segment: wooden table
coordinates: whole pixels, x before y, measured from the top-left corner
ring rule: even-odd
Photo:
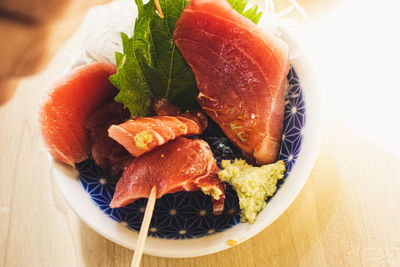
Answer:
[[[172,259],[143,256],[142,266],[171,266],[175,267],[208,266],[224,267],[269,266],[400,266],[400,160],[377,146],[355,135],[340,123],[327,116],[327,126],[318,158],[309,179],[301,193],[287,211],[270,226],[252,239],[226,251],[203,257],[184,259]],[[0,266],[129,266],[133,252],[121,247],[102,237],[86,226],[67,205],[50,174],[47,157],[37,126],[37,103],[44,93],[49,82],[63,70],[70,58],[61,51],[41,74],[22,80],[14,98],[4,106],[0,106],[0,182]],[[73,49],[75,44],[71,39],[63,49],[68,50]]]

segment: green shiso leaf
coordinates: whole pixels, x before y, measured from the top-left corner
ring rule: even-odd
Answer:
[[[154,97],[167,98],[174,104],[183,109],[194,109],[198,107],[196,99],[198,92],[194,75],[173,41],[173,33],[175,25],[188,1],[184,0],[158,0],[165,18],[160,18],[155,9],[154,0],[150,0],[146,5],[142,0],[135,0],[138,10],[138,16],[135,23],[134,34],[130,39],[126,34],[121,33],[123,48],[123,54],[119,53],[115,54],[118,72],[110,77],[110,80],[120,91],[115,100],[124,104],[130,111],[132,115],[147,116],[151,113],[151,102]],[[257,11],[257,5],[245,11],[248,0],[228,0],[232,7],[237,11],[254,22],[258,22],[262,13]]]
[[[262,11],[258,11],[258,7],[259,6],[250,4],[248,0],[227,0],[227,1],[232,7],[235,10],[240,14],[244,16],[252,21],[257,25],[262,15]],[[248,7],[247,11],[246,7]]]

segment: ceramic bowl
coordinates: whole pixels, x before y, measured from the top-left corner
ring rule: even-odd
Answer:
[[[283,39],[288,43],[292,51],[296,51],[297,57],[291,61],[291,68],[288,75],[289,90],[285,100],[284,134],[282,140],[280,159],[285,161],[287,168],[285,179],[281,182],[275,195],[269,199],[266,207],[258,216],[255,224],[239,223],[239,208],[235,192],[228,188],[225,210],[223,216],[215,216],[211,214],[212,206],[210,199],[199,192],[182,192],[167,195],[157,201],[147,241],[144,250],[145,254],[157,256],[178,258],[199,256],[218,252],[245,241],[266,228],[286,210],[300,192],[310,173],[318,153],[323,127],[322,99],[320,93],[313,83],[312,74],[297,44],[285,30],[281,30]],[[143,214],[146,200],[142,199],[124,208],[118,209],[112,209],[108,206],[113,194],[115,184],[104,176],[99,168],[90,160],[77,165],[76,170],[58,162],[49,157],[52,168],[52,174],[64,197],[73,209],[87,225],[106,238],[120,245],[134,250]],[[214,149],[215,154],[221,152],[222,157],[229,155],[233,151],[225,151],[224,140],[214,139],[208,141]],[[72,66],[79,65],[83,61],[76,61]]]

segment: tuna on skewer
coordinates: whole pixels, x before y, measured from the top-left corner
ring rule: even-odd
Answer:
[[[202,132],[199,126],[195,121],[179,116],[157,116],[153,117],[143,117],[133,120],[129,120],[118,125],[111,125],[108,130],[108,135],[126,148],[130,153],[136,157],[138,157],[143,154],[152,150],[156,147],[163,145],[163,144],[180,136],[189,136],[199,134]]]
[[[253,22],[237,13],[225,0],[192,0],[184,10],[175,27],[174,34],[175,43],[194,72],[199,90],[198,101],[207,113],[222,129],[228,137],[232,141],[239,147],[248,159],[260,164],[266,164],[276,161],[279,151],[283,127],[284,105],[284,86],[289,67],[289,53],[287,44],[270,32],[259,29]]]
[[[158,116],[150,117],[136,117],[118,125],[111,125],[108,130],[109,136],[125,147],[131,154],[137,157],[163,144],[180,136],[190,136],[200,134],[204,131],[208,124],[208,119],[203,111],[189,112],[182,113],[178,107],[170,103],[167,99],[161,98],[155,98],[152,103],[153,112]]]
[[[205,141],[199,140],[192,140],[182,137],[178,138],[164,145],[133,160],[125,170],[121,178],[116,185],[116,190],[113,198],[110,207],[115,208],[121,207],[129,204],[140,198],[147,198],[153,187],[156,187],[156,197],[159,198],[166,194],[182,191],[190,191],[201,190],[206,194],[210,195],[214,205],[214,214],[221,214],[224,208],[225,192],[224,186],[219,180],[217,174],[219,170],[209,146]]]

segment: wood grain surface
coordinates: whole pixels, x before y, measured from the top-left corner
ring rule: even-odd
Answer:
[[[143,255],[142,266],[175,267],[214,266],[218,267],[289,266],[400,266],[400,160],[377,146],[357,136],[328,115],[325,133],[317,161],[306,185],[289,209],[270,226],[255,237],[231,249],[215,254],[196,258],[180,259],[161,258]],[[70,59],[63,51],[75,50],[73,38],[63,48],[42,73],[22,80],[14,97],[0,109],[0,265],[5,267],[36,266],[97,266],[129,266],[133,252],[117,245],[99,235],[85,225],[68,206],[50,175],[46,152],[38,130],[37,119],[38,102],[50,81],[62,73]]]
[[[255,237],[236,247],[213,255],[187,259],[170,259],[144,256],[142,266],[216,266],[220,267],[247,266],[400,266],[400,236],[399,232],[400,218],[400,160],[371,143],[354,135],[342,125],[327,117],[327,127],[319,155],[311,175],[303,190],[287,211],[270,226]],[[76,216],[63,199],[54,181],[50,176],[46,153],[39,134],[37,122],[37,104],[49,81],[62,72],[69,59],[62,51],[54,59],[48,68],[39,75],[25,79],[21,82],[14,98],[0,109],[0,180],[0,266],[129,266],[133,252],[112,243],[90,229]],[[71,49],[74,43],[69,43],[66,48]]]

